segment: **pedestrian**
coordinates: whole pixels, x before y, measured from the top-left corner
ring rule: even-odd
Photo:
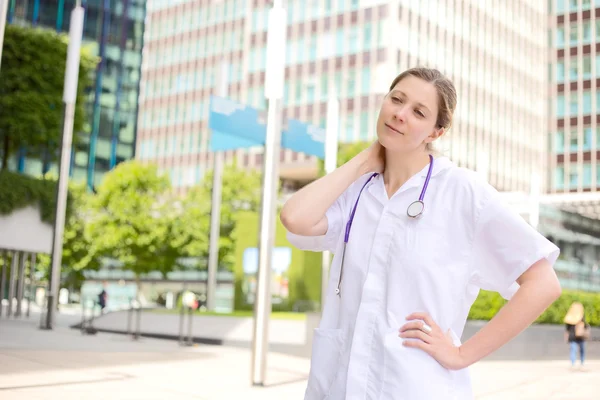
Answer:
[[[591,327],[585,320],[585,315],[584,306],[579,302],[573,302],[564,318],[564,322],[566,327],[565,340],[570,345],[570,355],[571,367],[573,370],[576,366],[577,355],[579,352],[580,364],[581,369],[583,369],[585,360],[585,341],[590,339]]]
[[[311,365],[305,400],[372,399],[390,400],[473,399],[468,367],[501,347],[532,323],[562,292],[553,267],[560,250],[505,205],[496,191],[474,172],[456,166],[450,159],[437,154],[431,145],[449,130],[457,101],[456,91],[451,81],[435,69],[415,68],[402,73],[394,79],[382,102],[376,126],[377,139],[371,146],[331,173],[304,187],[287,200],[280,215],[291,243],[300,249],[314,251],[331,250],[335,255],[332,263],[322,318],[314,333]],[[509,300],[502,310],[480,331],[464,343],[460,341],[469,310],[480,289],[497,291]]]
[[[101,314],[104,314],[107,306],[108,294],[106,290],[106,288],[107,284],[105,283],[104,282],[102,290],[98,295],[98,304],[100,307]]]

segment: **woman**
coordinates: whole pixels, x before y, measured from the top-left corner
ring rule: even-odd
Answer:
[[[589,339],[590,327],[585,320],[584,308],[582,304],[578,302],[574,302],[570,307],[564,319],[564,322],[566,326],[565,341],[569,343],[570,347],[570,357],[572,369],[575,367],[578,352],[579,352],[581,369],[583,368],[585,360],[585,340]]]
[[[314,331],[312,361],[305,399],[392,399],[396,400],[469,399],[472,395],[467,367],[499,348],[523,330],[560,295],[561,290],[552,266],[560,251],[502,203],[497,192],[474,173],[456,166],[448,158],[432,156],[432,144],[449,129],[456,104],[456,94],[453,84],[436,70],[420,68],[406,71],[394,79],[383,101],[377,123],[378,140],[343,166],[298,191],[285,203],[280,216],[292,244],[301,249],[315,251],[329,250],[335,253],[320,327]],[[469,310],[480,288],[497,291],[511,299],[495,318],[463,345],[460,340]]]

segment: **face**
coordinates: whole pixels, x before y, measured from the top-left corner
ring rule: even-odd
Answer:
[[[438,94],[436,88],[431,84],[419,78],[409,75],[400,81],[385,97],[380,111],[377,123],[377,133],[379,141],[386,149],[395,152],[409,152],[421,149],[425,151],[426,144],[432,142],[443,134],[443,129],[436,127],[438,112]]]

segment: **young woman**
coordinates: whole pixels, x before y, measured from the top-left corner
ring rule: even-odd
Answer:
[[[589,339],[590,331],[590,325],[585,320],[585,314],[583,305],[579,302],[573,302],[570,307],[564,319],[566,331],[565,332],[565,341],[569,343],[571,367],[574,368],[576,363],[578,353],[579,353],[580,365],[583,369],[585,361],[585,341]]]
[[[319,328],[314,331],[312,361],[305,399],[391,399],[395,400],[468,399],[473,397],[467,367],[499,348],[523,330],[560,295],[561,289],[552,267],[560,250],[503,204],[496,191],[473,172],[457,167],[448,158],[432,156],[432,143],[448,130],[457,103],[454,85],[437,70],[419,68],[406,71],[394,79],[383,101],[377,123],[377,142],[330,174],[306,186],[291,197],[282,209],[281,218],[292,244],[303,250],[334,252],[324,310]],[[460,340],[469,310],[481,288],[498,292],[511,301],[484,327],[463,345]]]

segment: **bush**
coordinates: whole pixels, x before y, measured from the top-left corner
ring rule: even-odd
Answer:
[[[593,293],[565,290],[564,289],[561,297],[552,304],[536,321],[537,323],[556,324],[563,324],[563,319],[573,301],[578,301],[582,303],[586,311],[586,321],[593,326],[600,326],[600,293]],[[478,297],[471,308],[468,318],[472,320],[491,320],[506,302],[498,293],[486,291],[481,291]]]

